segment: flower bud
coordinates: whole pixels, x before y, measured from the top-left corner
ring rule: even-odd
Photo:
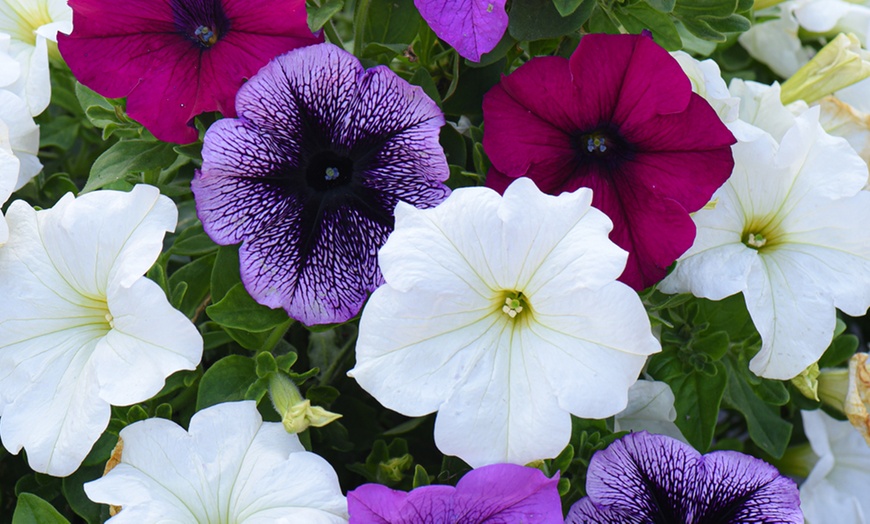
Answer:
[[[819,399],[819,382],[820,370],[817,362],[815,362],[795,377],[791,379],[791,383],[806,397],[818,401]]]
[[[845,34],[841,33],[819,51],[816,55],[781,86],[781,101],[786,105],[799,99],[811,103],[870,76],[870,53],[862,48],[859,40],[853,33]]]
[[[312,406],[309,400],[303,399],[298,388],[290,378],[281,373],[273,373],[269,380],[269,392],[275,408],[278,413],[282,415],[282,423],[287,433],[300,433],[310,426],[321,427],[341,417],[342,415],[330,412],[318,406]]]

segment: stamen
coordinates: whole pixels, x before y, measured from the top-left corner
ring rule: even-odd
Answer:
[[[112,317],[111,313],[106,313],[104,317],[108,323],[110,327],[110,328],[114,329],[114,325],[113,316]]]
[[[218,36],[215,30],[211,28],[204,26],[200,26],[195,30],[194,34],[200,41],[203,45],[207,46],[211,46],[215,44],[218,40]]]
[[[746,241],[746,245],[753,248],[758,249],[762,247],[767,243],[767,239],[763,235],[759,233],[748,233]]]
[[[332,167],[327,167],[325,170],[325,180],[329,181],[336,180],[340,176],[340,172],[338,168]]]
[[[510,318],[514,318],[523,311],[522,302],[518,298],[514,298],[507,297],[505,300],[505,304],[502,308],[502,311],[506,314],[510,316]]]

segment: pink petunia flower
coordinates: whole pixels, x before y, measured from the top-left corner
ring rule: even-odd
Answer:
[[[77,79],[101,95],[112,98],[128,97],[127,110],[130,117],[140,122],[159,139],[167,142],[188,143],[197,140],[197,132],[191,124],[197,114],[216,110],[229,117],[235,117],[234,101],[236,93],[243,83],[272,58],[287,51],[322,41],[322,37],[313,35],[307,26],[304,0],[267,0],[256,2],[232,0],[71,0],[74,29],[71,35],[59,35],[59,49]]]
[[[691,84],[677,62],[649,37],[638,35],[585,35],[570,60],[558,57],[535,58],[519,68],[486,94],[483,105],[485,128],[483,145],[493,165],[487,176],[487,186],[502,192],[515,177],[528,176],[546,193],[572,192],[581,187],[593,188],[593,205],[607,214],[615,224],[610,239],[629,252],[628,264],[620,280],[638,291],[663,279],[667,267],[692,245],[696,230],[689,214],[703,207],[730,175],[734,164],[730,147],[736,141],[704,98],[692,93]]]

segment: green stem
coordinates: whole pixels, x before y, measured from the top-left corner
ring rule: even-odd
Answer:
[[[323,29],[326,35],[327,41],[328,41],[344,49],[345,49],[344,44],[340,36],[335,28],[331,19],[324,25]]]
[[[343,364],[351,350],[355,347],[356,336],[352,336],[341,348],[338,355],[323,374],[319,382],[319,385],[330,385],[334,379],[336,374],[341,370]]]
[[[274,328],[265,342],[262,351],[271,352],[278,343],[284,336],[294,321],[292,318],[288,318],[288,320]]]

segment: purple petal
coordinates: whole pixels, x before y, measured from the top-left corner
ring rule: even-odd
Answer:
[[[465,475],[457,484],[454,499],[454,514],[464,522],[496,523],[501,522],[521,522],[531,524],[562,524],[561,503],[557,488],[558,476],[547,478],[540,470],[511,464],[495,464],[474,470]]]
[[[630,515],[662,515],[670,522],[685,522],[692,513],[697,471],[701,457],[699,453],[689,446],[672,438],[641,432],[627,435],[593,456],[587,472],[587,494],[597,506],[608,508]]]
[[[437,36],[455,48],[460,55],[472,61],[478,62],[482,54],[490,51],[498,44],[508,25],[508,17],[505,11],[505,0],[415,0],[415,4],[422,16]]]
[[[473,470],[460,480],[455,488],[450,486],[429,486],[418,488],[407,494],[379,486],[368,484],[348,493],[350,524],[438,524],[445,523],[476,524],[504,524],[521,522],[527,524],[563,524],[561,504],[557,489],[558,477],[549,480],[539,470],[511,464],[496,464]]]
[[[696,516],[695,522],[703,522],[716,518],[721,522],[738,523],[746,522],[803,524],[804,520],[800,507],[799,491],[793,481],[781,475],[777,469],[762,460],[732,451],[718,451],[703,456],[703,479],[699,479],[701,512]]]
[[[803,522],[798,491],[795,483],[781,475],[774,467],[756,458],[729,451],[716,452],[703,456],[689,446],[669,437],[642,432],[627,435],[593,456],[587,474],[587,497],[575,504],[569,512],[566,524],[623,522],[704,524],[709,522],[736,524],[748,522],[798,524]]]

